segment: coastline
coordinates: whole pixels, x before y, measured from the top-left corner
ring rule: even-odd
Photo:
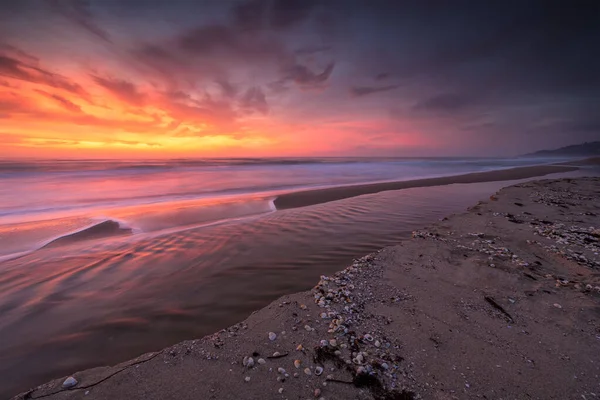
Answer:
[[[112,367],[96,368],[73,374],[78,383],[71,389],[61,388],[66,376],[22,394],[15,398],[76,398],[215,399],[266,398],[447,399],[483,396],[490,398],[592,398],[590,393],[599,393],[600,335],[597,313],[600,296],[600,278],[592,272],[600,267],[598,252],[600,209],[593,202],[600,178],[584,178],[529,182],[508,187],[460,215],[451,216],[428,229],[415,232],[412,239],[363,258],[335,276],[322,279],[313,290],[286,296],[251,315],[247,320],[199,340],[190,340]],[[277,337],[271,341],[267,332],[275,332]]]
[[[567,165],[543,165],[520,167],[480,172],[476,172],[457,175],[401,181],[375,183],[296,191],[280,195],[273,201],[277,210],[281,210],[309,206],[367,194],[411,188],[447,185],[461,183],[474,183],[515,180],[536,177],[556,173],[575,171],[581,162],[577,161]],[[597,160],[591,159],[590,164],[597,164]]]

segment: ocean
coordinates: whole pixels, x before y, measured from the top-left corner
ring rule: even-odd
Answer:
[[[412,230],[434,223],[448,214],[459,212],[514,181],[461,184],[383,192],[300,208],[276,210],[273,201],[279,194],[316,188],[435,177],[539,164],[556,160],[524,159],[423,159],[312,158],[308,159],[241,159],[124,161],[88,160],[0,161],[0,398],[11,395],[47,380],[90,367],[114,364],[149,351],[154,351],[182,340],[202,337],[239,321],[284,294],[310,289],[322,274],[330,274],[347,266],[353,259],[408,238]],[[547,176],[582,176],[586,170]]]

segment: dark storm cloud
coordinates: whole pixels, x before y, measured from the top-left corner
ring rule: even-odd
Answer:
[[[397,85],[378,86],[374,87],[368,86],[357,86],[351,87],[350,91],[352,95],[358,97],[365,96],[371,94],[380,92],[384,92],[396,89],[401,85]]]

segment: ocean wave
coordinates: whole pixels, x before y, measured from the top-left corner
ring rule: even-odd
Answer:
[[[110,219],[95,224],[79,230],[72,233],[60,236],[49,241],[39,248],[44,248],[55,247],[89,240],[105,238],[115,236],[128,235],[133,233],[133,229],[125,225],[121,222]]]

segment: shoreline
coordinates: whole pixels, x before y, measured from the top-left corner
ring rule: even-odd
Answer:
[[[279,195],[273,202],[277,210],[303,207],[335,201],[357,196],[382,192],[412,188],[449,185],[463,183],[461,184],[488,182],[514,180],[545,176],[549,174],[574,171],[578,169],[579,161],[569,165],[543,165],[518,167],[488,171],[430,178],[424,178],[402,181],[398,181],[341,186],[327,188],[300,190]],[[598,161],[592,160],[593,165]]]
[[[471,397],[504,398],[589,398],[600,391],[600,326],[596,315],[600,299],[600,278],[593,270],[599,268],[600,208],[592,201],[600,186],[598,177],[526,182],[505,188],[461,214],[450,216],[432,227],[414,232],[413,238],[362,258],[332,277],[323,277],[313,290],[284,296],[242,322],[201,339],[183,342],[155,353],[149,353],[113,367],[100,367],[73,374],[78,384],[70,388],[62,388],[66,376],[19,395],[15,399],[55,398],[178,399],[237,399],[243,392],[247,398],[404,399],[429,398],[440,400]]]

